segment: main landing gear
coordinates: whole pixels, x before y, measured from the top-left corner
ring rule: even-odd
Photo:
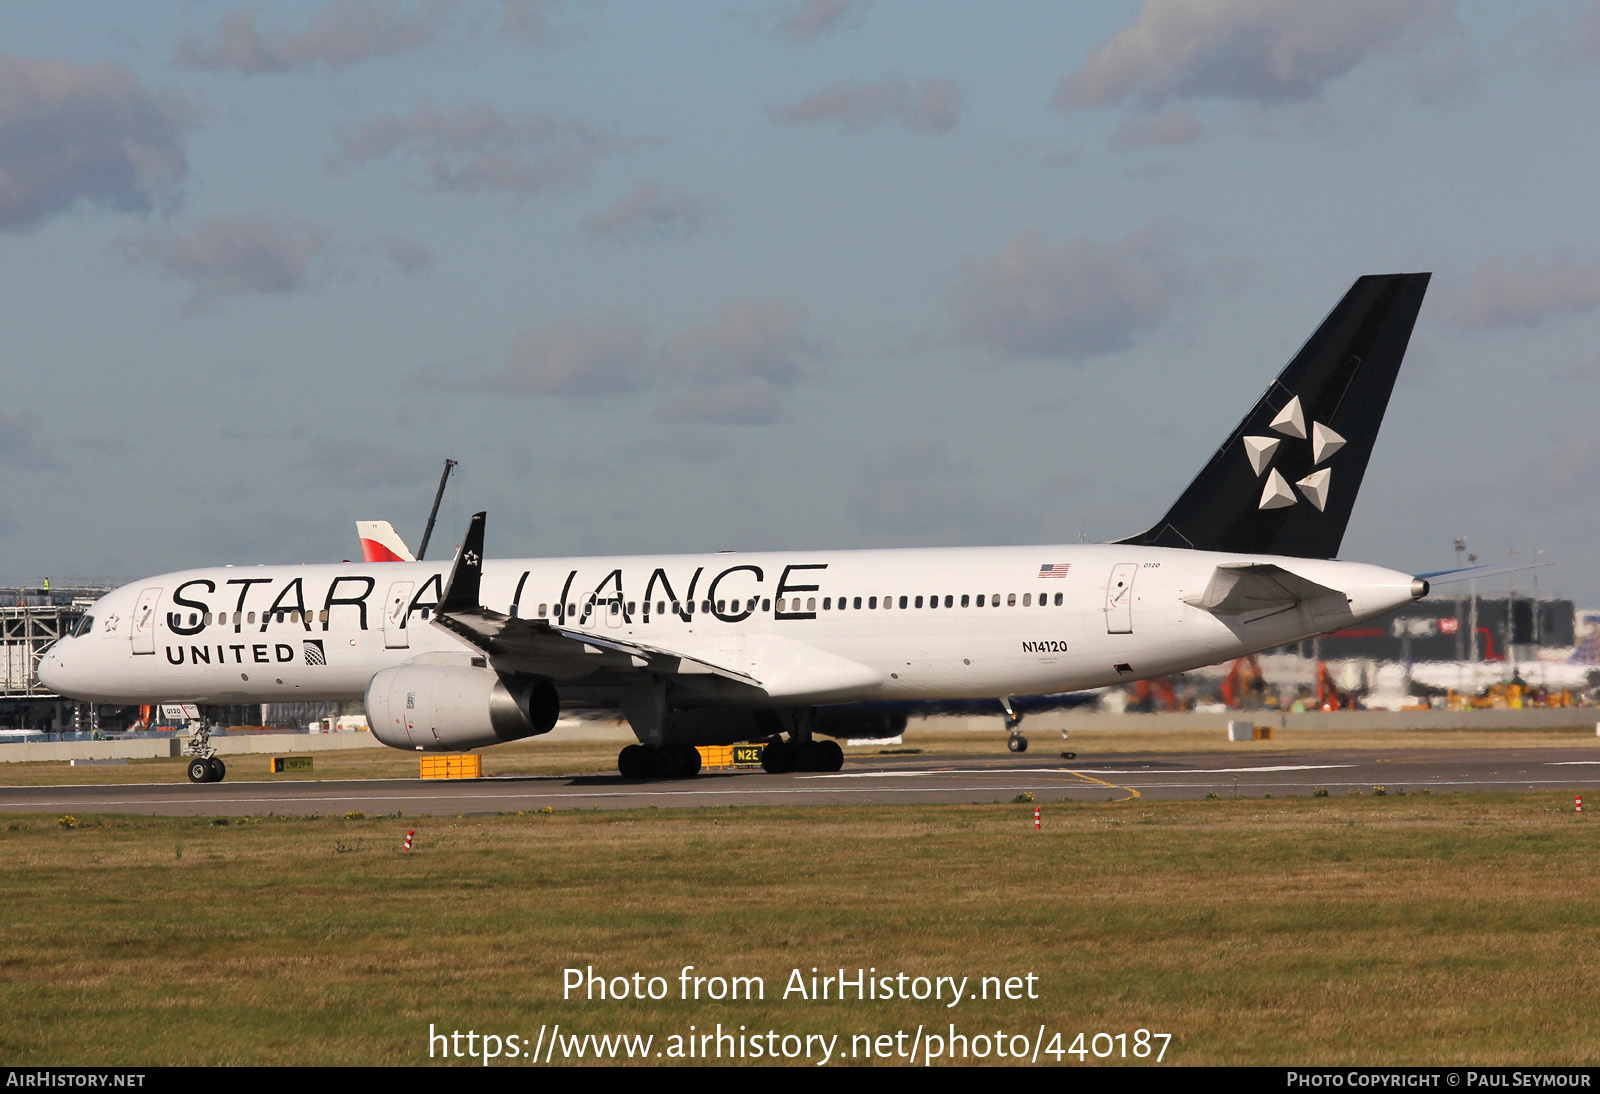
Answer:
[[[762,753],[762,767],[769,773],[783,773],[796,771],[813,772],[836,772],[842,768],[844,757],[842,748],[837,742],[830,740],[814,740],[786,741],[778,739],[767,744]]]
[[[628,779],[669,779],[692,778],[701,771],[702,761],[699,751],[692,746],[632,744],[620,750],[617,763],[619,774]],[[768,773],[807,772],[833,772],[842,769],[844,758],[842,747],[836,742],[829,740],[786,741],[780,738],[767,743],[762,752],[762,766]]]
[[[701,754],[691,745],[658,745],[631,744],[620,751],[617,764],[620,774],[625,778],[641,779],[646,778],[690,778],[698,774],[702,766]]]

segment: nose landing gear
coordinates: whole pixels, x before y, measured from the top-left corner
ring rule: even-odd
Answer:
[[[1022,717],[1014,712],[1009,697],[1001,697],[1000,702],[1004,712],[1004,723],[1009,735],[1007,746],[1012,753],[1022,753],[1027,751],[1029,743],[1026,737],[1022,735],[1020,728]]]
[[[188,780],[195,783],[218,782],[223,780],[226,774],[226,766],[211,744],[209,728],[201,723],[185,748],[191,756],[186,768]]]

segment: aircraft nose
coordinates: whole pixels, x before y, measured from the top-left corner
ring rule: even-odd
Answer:
[[[59,694],[59,660],[57,654],[52,650],[45,653],[39,661],[36,674],[38,682],[53,692]]]
[[[58,642],[41,657],[36,674],[38,682],[56,695],[67,695],[71,693],[72,679],[68,671]]]

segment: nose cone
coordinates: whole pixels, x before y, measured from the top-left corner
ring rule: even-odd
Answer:
[[[64,675],[60,658],[56,647],[51,647],[44,655],[38,664],[37,673],[38,682],[56,694],[63,694]]]

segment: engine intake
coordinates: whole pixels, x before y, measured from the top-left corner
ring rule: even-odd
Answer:
[[[526,738],[551,731],[560,713],[559,696],[548,678],[502,673],[486,668],[419,665],[412,664],[386,669],[376,674],[369,683],[364,701],[371,731],[384,744],[405,750],[448,751],[474,748]]]

